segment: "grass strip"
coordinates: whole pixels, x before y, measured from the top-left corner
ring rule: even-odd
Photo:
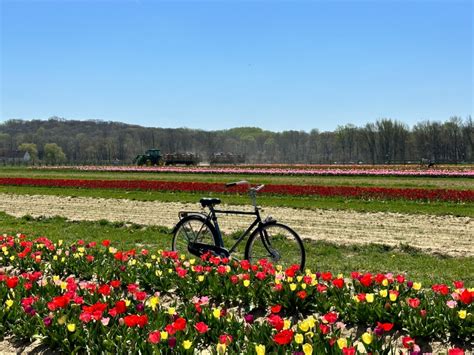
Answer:
[[[402,245],[396,248],[390,246],[373,244],[363,245],[347,245],[341,246],[326,242],[305,241],[305,248],[307,252],[307,266],[314,271],[330,271],[335,274],[342,273],[346,276],[352,271],[379,273],[391,272],[396,273],[406,273],[410,279],[420,281],[426,285],[436,283],[450,283],[454,280],[462,279],[468,284],[472,284],[474,280],[474,257],[452,257],[427,254],[411,247]],[[169,228],[103,221],[93,222],[72,222],[60,217],[48,218],[34,218],[27,216],[20,218],[16,218],[0,212],[0,233],[10,234],[23,233],[30,237],[46,236],[54,241],[61,240],[72,242],[81,239],[100,242],[105,239],[110,239],[117,246],[124,249],[133,248],[170,249],[171,239]]]

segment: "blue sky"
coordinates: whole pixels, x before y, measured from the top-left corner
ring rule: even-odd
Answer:
[[[1,121],[13,118],[44,119],[54,115],[71,119],[97,119],[119,121],[155,127],[179,127],[221,129],[239,126],[256,126],[272,130],[333,130],[339,125],[350,123],[361,125],[383,117],[397,119],[411,125],[421,120],[446,120],[453,115],[465,117],[473,113],[473,1],[443,0],[354,1],[231,1],[59,0],[53,1],[27,0],[1,0]]]

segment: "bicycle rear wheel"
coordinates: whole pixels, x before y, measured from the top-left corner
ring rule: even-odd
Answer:
[[[197,256],[191,253],[188,247],[190,243],[199,243],[218,246],[217,233],[212,225],[202,217],[195,215],[190,215],[180,220],[174,229],[172,243],[172,250],[185,255],[187,259],[195,257]]]
[[[276,265],[280,265],[285,269],[293,265],[298,265],[300,270],[303,271],[305,263],[305,252],[302,240],[297,233],[288,226],[278,223],[273,223],[264,225],[253,232],[247,243],[244,257],[252,263],[256,263],[261,259],[266,259]]]

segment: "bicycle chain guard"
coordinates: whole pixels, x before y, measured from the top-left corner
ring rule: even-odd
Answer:
[[[221,257],[225,257],[229,258],[230,256],[229,252],[227,249],[223,248],[213,245],[201,243],[188,242],[188,251],[192,254],[199,257],[208,252],[210,252],[215,255]]]

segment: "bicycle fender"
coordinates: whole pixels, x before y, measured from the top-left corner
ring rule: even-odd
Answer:
[[[180,211],[178,214],[178,216],[180,220],[188,216],[195,215],[200,216],[204,218],[207,218],[207,216],[206,214],[202,212],[190,211]]]
[[[278,221],[272,217],[270,216],[266,217],[262,222],[262,226],[276,224]]]
[[[196,212],[183,212],[187,214],[186,215],[182,217],[180,215],[180,219],[176,225],[175,225],[170,233],[173,235],[174,235],[176,231],[182,223],[186,218],[192,215],[201,217],[204,221],[206,219],[206,215],[202,214],[204,213]],[[181,212],[180,213],[181,215]]]
[[[170,235],[174,235],[178,228],[183,224],[186,219],[192,216],[201,218],[203,223],[204,222],[205,222],[207,218],[207,215],[203,213],[199,212],[183,212],[186,213],[186,216],[180,217],[180,219],[176,225],[175,225],[170,233],[172,234]],[[213,228],[215,227],[211,225],[212,229]]]

